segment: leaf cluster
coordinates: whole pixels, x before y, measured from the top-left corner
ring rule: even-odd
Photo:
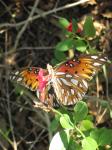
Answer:
[[[57,132],[54,136],[50,144],[50,146],[49,150],[54,150],[53,147],[57,143],[58,146],[54,149],[57,150],[104,150],[107,145],[111,148],[108,148],[111,150],[112,146],[112,129],[102,128],[98,128],[94,126],[93,122],[93,118],[92,116],[88,114],[88,108],[86,103],[81,101],[77,103],[74,108],[73,111],[69,112],[62,111],[62,109],[59,113],[57,110],[57,113],[56,118],[52,121],[51,125],[50,130],[56,130],[61,124],[62,130]]]
[[[91,40],[95,37],[96,33],[96,32],[91,16],[88,16],[85,20],[83,27],[79,27],[79,26],[76,20],[74,18],[70,23],[67,19],[63,18],[59,19],[59,23],[58,23],[60,28],[62,29],[63,39],[59,42],[58,43],[55,48],[54,54],[54,58],[52,59],[52,63],[55,64],[56,64],[61,61],[63,61],[67,58],[66,57],[65,53],[69,51],[71,49],[76,50],[82,53],[88,52],[89,53],[95,53],[98,51],[94,48],[92,48],[89,42],[89,40]]]

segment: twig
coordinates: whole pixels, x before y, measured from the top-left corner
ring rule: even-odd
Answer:
[[[24,50],[22,49],[27,50],[33,50],[31,49],[36,50],[49,50],[54,49],[54,47],[46,46],[45,47],[43,46],[39,47],[21,47],[17,49],[20,50]]]
[[[102,118],[103,118],[106,113],[108,109],[106,107],[98,119],[97,124],[96,125],[101,123]]]
[[[79,5],[89,1],[90,0],[80,0],[80,1],[69,4],[66,5],[58,8],[55,8],[47,12],[45,12],[41,14],[34,16],[31,18],[28,19],[30,20],[25,20],[15,24],[5,23],[1,24],[0,27],[0,28],[9,27],[15,27],[13,28],[18,27],[24,25],[27,21],[30,22],[42,17],[44,17],[53,13],[57,13],[56,12],[71,8]]]
[[[80,134],[83,138],[84,140],[85,138],[85,136],[81,130],[76,126],[75,127],[75,128]]]
[[[107,69],[105,65],[103,67],[103,71],[106,84],[106,96],[109,103],[111,104],[111,101],[109,97],[109,85],[107,73]]]
[[[24,47],[20,47],[15,50],[17,51],[11,51],[11,50],[7,52],[7,55],[11,55],[10,54],[19,52],[24,50],[29,51],[36,50],[51,50],[55,48],[50,46],[46,46],[34,47],[29,47],[31,46],[27,47],[28,46]],[[38,52],[39,51],[37,51],[37,52]],[[3,54],[3,56],[4,56],[4,55]]]
[[[54,8],[57,8],[58,4],[60,0],[57,0],[55,4]]]
[[[4,1],[0,0],[0,2],[6,9],[6,13],[7,11],[12,18],[12,14],[10,10],[12,8],[9,9],[7,5],[6,5]],[[15,22],[14,18],[13,21]]]
[[[29,148],[28,150],[32,150],[34,146],[39,140],[39,139],[42,135],[44,133],[45,129],[44,128],[41,132],[32,144]]]
[[[49,144],[53,136],[51,131],[49,130],[51,122],[50,121],[49,115],[46,113],[45,112],[45,117],[47,126],[49,131]]]
[[[47,129],[44,125],[43,125],[36,121],[30,117],[28,119],[36,126],[41,128],[42,129],[48,130]]]
[[[13,127],[12,119],[11,114],[10,102],[9,89],[8,79],[9,75],[8,69],[6,67],[6,77],[7,77],[5,81],[6,85],[6,93],[7,105],[8,109],[7,107],[8,118],[9,116],[9,122],[11,130],[13,141],[13,145],[12,145],[14,149],[15,150],[17,150],[17,144],[15,138]],[[8,46],[7,48],[8,38],[7,32],[6,30],[5,39],[5,54],[7,54],[7,52]]]
[[[22,35],[26,29],[28,25],[30,18],[32,18],[34,14],[38,4],[39,4],[39,0],[36,0],[33,7],[31,12],[29,16],[21,30],[19,32],[16,39],[14,46],[14,50],[17,48],[19,41]]]
[[[4,143],[3,145],[1,141],[0,140],[0,145],[3,150],[7,150],[7,149],[4,145]]]

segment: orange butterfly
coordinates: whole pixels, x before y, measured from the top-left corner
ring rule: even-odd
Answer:
[[[107,57],[103,56],[93,55],[82,55],[78,58],[76,58],[69,60],[54,67],[47,65],[47,69],[44,69],[36,67],[31,67],[12,73],[11,74],[10,79],[16,81],[21,84],[32,90],[37,92],[37,95],[41,102],[48,105],[53,106],[55,99],[58,103],[58,104],[66,106],[73,105],[78,101],[82,99],[87,91],[88,87],[88,83],[99,70],[103,64],[107,61]]]

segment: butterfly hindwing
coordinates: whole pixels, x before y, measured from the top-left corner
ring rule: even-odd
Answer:
[[[79,77],[78,76],[66,73],[64,74],[59,74],[59,71],[56,75],[56,78],[53,83],[55,94],[56,92],[57,99],[60,104],[65,105],[72,105],[76,103],[78,101],[82,99],[87,91],[88,87],[87,81],[83,79],[82,79]]]

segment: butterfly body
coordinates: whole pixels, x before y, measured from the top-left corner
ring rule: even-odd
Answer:
[[[78,58],[75,58],[67,61],[54,67],[50,66],[52,65],[47,65],[47,69],[44,69],[36,67],[32,67],[25,69],[24,68],[21,72],[17,71],[11,75],[11,79],[16,81],[24,85],[34,91],[37,91],[38,95],[38,97],[42,103],[46,103],[53,106],[53,102],[55,98],[59,104],[62,105],[68,106],[69,105],[74,105],[75,103],[83,98],[88,89],[88,81],[90,81],[93,77],[100,69],[103,64],[108,60],[105,56],[89,55],[82,55]],[[53,94],[49,92],[52,87],[54,92]]]

